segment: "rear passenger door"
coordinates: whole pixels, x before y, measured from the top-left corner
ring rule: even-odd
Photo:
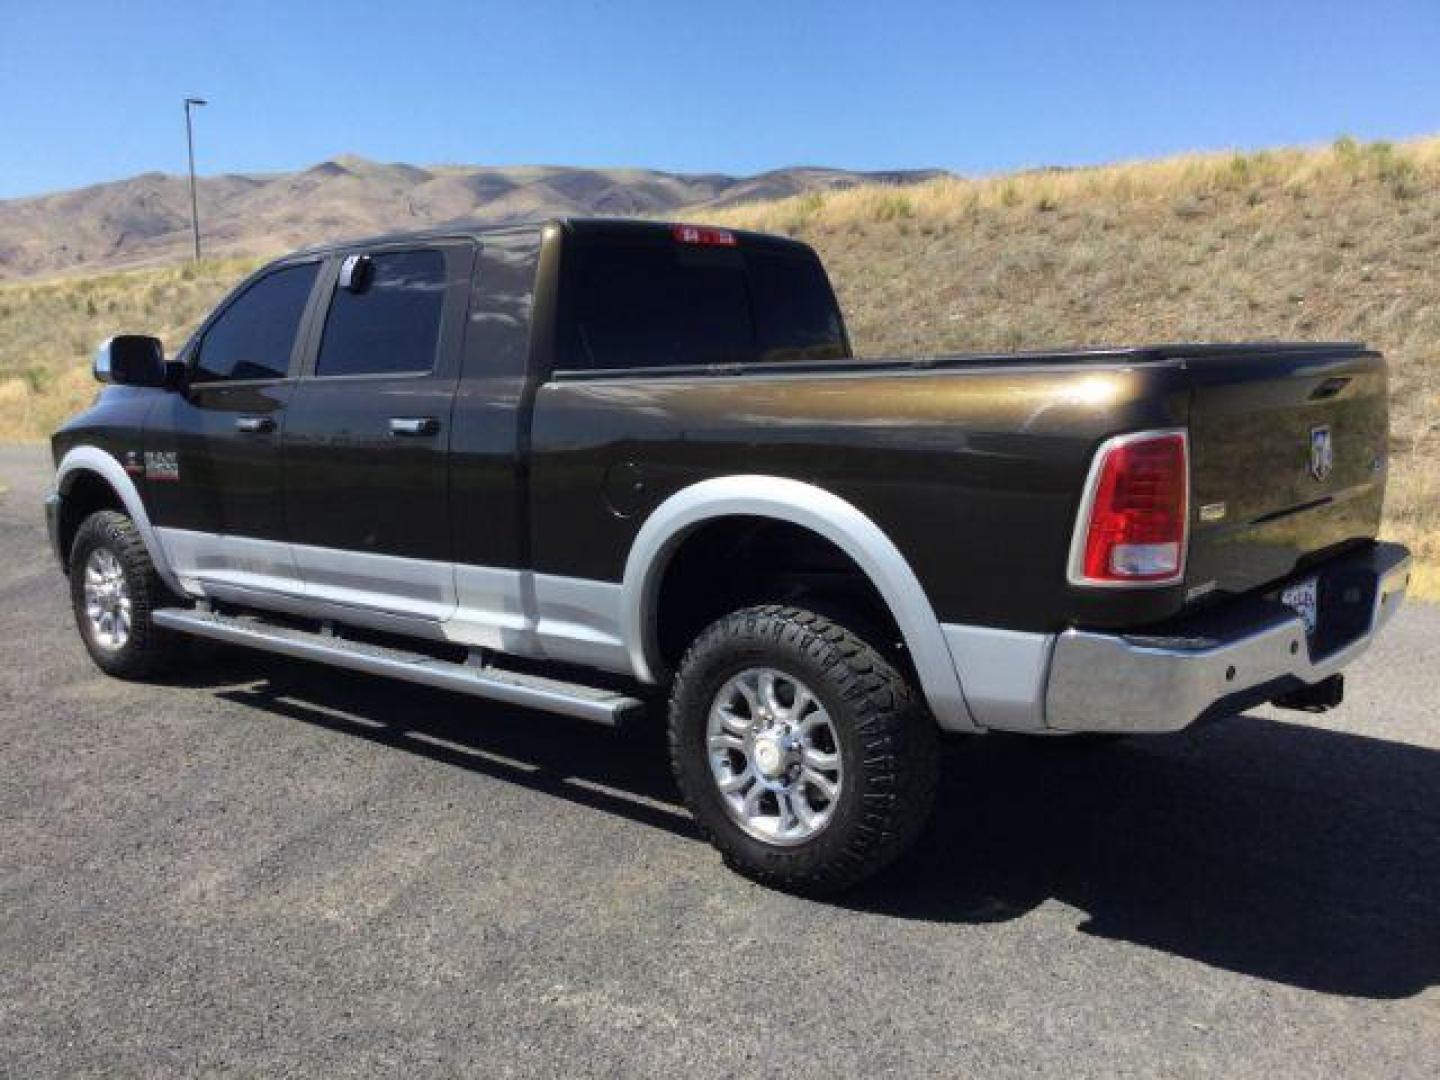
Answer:
[[[331,260],[323,287],[329,295],[317,316],[317,334],[287,416],[283,444],[285,516],[292,550],[310,602],[434,623],[447,619],[456,606],[449,517],[447,451],[474,248],[468,241],[353,250]]]

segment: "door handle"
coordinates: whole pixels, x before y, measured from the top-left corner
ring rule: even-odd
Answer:
[[[394,417],[389,420],[389,429],[391,434],[399,436],[433,436],[439,432],[440,426],[438,419],[431,417]]]
[[[235,426],[238,431],[245,433],[262,433],[274,431],[275,423],[273,419],[267,416],[240,416],[235,421]]]

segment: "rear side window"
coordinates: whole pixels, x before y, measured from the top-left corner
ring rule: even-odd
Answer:
[[[840,314],[828,281],[817,259],[808,253],[787,254],[766,252],[747,256],[757,332],[759,359],[765,361],[840,359],[848,355]]]
[[[222,311],[206,331],[199,345],[192,378],[198,382],[282,378],[287,375],[296,334],[317,273],[318,263],[308,263],[279,269],[254,282]]]
[[[316,365],[316,376],[428,373],[434,366],[443,307],[446,273],[443,253],[434,249],[381,253],[369,256],[358,289],[337,288],[329,306]]]
[[[848,357],[840,314],[819,261],[807,254],[713,246],[594,243],[577,243],[567,257],[568,313],[563,365],[573,370],[604,370]]]

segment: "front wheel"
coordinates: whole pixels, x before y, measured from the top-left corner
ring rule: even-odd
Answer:
[[[701,829],[733,868],[762,883],[793,892],[816,896],[845,889],[888,865],[914,841],[928,816],[936,787],[938,749],[933,721],[896,668],[858,636],[818,614],[793,607],[763,606],[735,612],[714,623],[699,636],[681,663],[670,705],[669,730],[672,766],[679,786]]]
[[[72,604],[79,632],[94,662],[108,674],[123,678],[140,678],[158,672],[172,660],[177,647],[176,635],[154,625],[151,615],[170,595],[159,577],[133,521],[122,513],[108,510],[93,513],[80,525],[70,552],[69,574]]]

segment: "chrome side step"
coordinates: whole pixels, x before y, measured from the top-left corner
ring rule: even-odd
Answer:
[[[505,703],[539,709],[615,727],[646,708],[640,699],[610,690],[502,669],[487,664],[447,662],[429,656],[270,623],[258,617],[236,617],[198,609],[168,608],[153,612],[154,624],[171,630],[457,692]]]

